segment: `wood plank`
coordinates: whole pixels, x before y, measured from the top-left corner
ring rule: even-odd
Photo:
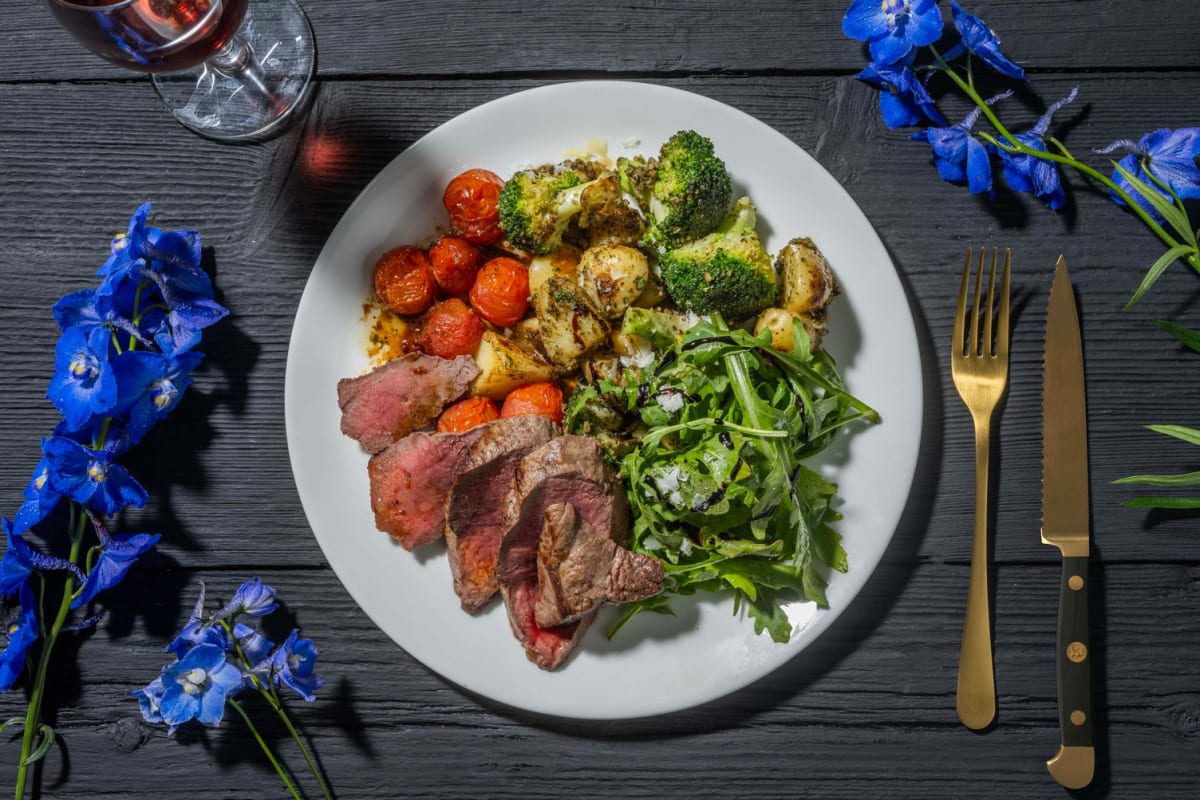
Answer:
[[[396,648],[373,627],[328,571],[263,570],[263,579],[280,590],[289,615],[322,647],[319,671],[330,683],[313,704],[291,704],[341,797],[556,797],[583,792],[586,796],[657,797],[673,793],[710,795],[713,786],[736,786],[740,797],[780,797],[801,787],[814,797],[841,797],[889,786],[896,796],[1057,797],[1041,763],[1057,748],[1053,648],[1058,570],[1050,565],[1000,570],[996,597],[996,665],[1001,716],[997,727],[981,737],[962,730],[953,717],[954,679],[966,568],[926,563],[915,569],[885,567],[838,623],[792,663],[745,690],[705,706],[665,717],[610,723],[580,723],[530,715],[463,695]],[[201,578],[219,598],[244,576],[230,573],[140,573],[136,591],[152,598],[142,622],[129,622],[120,601],[99,632],[81,645],[78,674],[68,669],[51,680],[55,698],[65,702],[56,723],[70,753],[70,780],[54,785],[63,762],[57,751],[48,758],[43,797],[78,797],[81,785],[95,798],[181,796],[202,792],[239,797],[278,797],[273,776],[239,722],[228,720],[221,731],[183,730],[179,742],[142,723],[126,693],[152,677],[164,659],[160,648],[186,614]],[[1197,737],[1197,702],[1187,655],[1200,644],[1193,611],[1200,586],[1196,569],[1165,565],[1106,565],[1093,574],[1093,647],[1097,678],[1096,707],[1102,761],[1094,791],[1118,797],[1191,798],[1200,770],[1191,754]],[[6,717],[19,711],[20,695],[0,697]],[[267,735],[289,756],[282,732],[266,724]],[[11,758],[1,758],[0,781],[11,781]]]
[[[0,256],[0,319],[8,345],[0,349],[0,373],[11,377],[0,399],[0,435],[19,448],[0,465],[0,494],[14,505],[36,459],[33,442],[56,418],[43,396],[56,331],[48,309],[59,295],[90,284],[109,237],[142,198],[155,200],[158,224],[199,226],[214,252],[218,286],[235,315],[209,338],[210,362],[171,424],[153,433],[134,463],[158,500],[144,525],[167,532],[166,554],[190,566],[276,564],[283,550],[290,565],[323,563],[292,489],[282,414],[282,384],[291,318],[313,260],[342,212],[371,177],[416,137],[465,109],[538,82],[493,82],[444,93],[437,82],[327,83],[306,128],[265,144],[230,148],[203,141],[176,126],[160,112],[152,95],[116,85],[3,86],[0,101],[10,112],[0,137],[0,226],[6,241]],[[1072,184],[1077,211],[1056,214],[1004,193],[991,205],[937,179],[924,146],[880,127],[871,90],[845,78],[717,78],[668,82],[730,103],[764,120],[816,155],[859,202],[888,245],[915,298],[925,353],[928,449],[913,509],[909,555],[960,562],[968,558],[972,479],[970,422],[950,383],[942,354],[949,333],[962,251],[970,243],[1015,245],[1020,316],[1015,326],[1011,390],[1000,424],[998,559],[1002,562],[1051,561],[1055,552],[1037,543],[1042,316],[1053,258],[1066,249],[1080,294],[1087,343],[1096,554],[1113,560],[1197,559],[1199,552],[1189,515],[1149,515],[1119,505],[1137,492],[1109,484],[1124,473],[1194,469],[1193,452],[1140,428],[1151,421],[1196,424],[1193,397],[1180,387],[1177,370],[1191,363],[1151,322],[1165,316],[1200,325],[1180,302],[1195,291],[1194,277],[1179,269],[1169,270],[1160,287],[1130,313],[1120,310],[1158,246],[1133,218],[1078,183]],[[1068,139],[1080,152],[1117,138],[1139,135],[1147,124],[1184,125],[1193,121],[1171,98],[1195,94],[1200,78],[1191,75],[1047,78],[1044,96],[1057,98],[1076,82],[1093,99]],[[95,143],[59,150],[56,141]],[[62,120],[53,132],[43,126],[48,117]],[[117,103],[125,109],[120,120],[107,111]],[[248,513],[246,496],[261,498]],[[1013,106],[1016,118],[1034,114]]]
[[[519,14],[504,0],[450,3],[433,0],[310,0],[304,3],[318,41],[320,73],[325,76],[488,77],[498,74],[541,76],[659,75],[759,71],[771,72],[856,71],[865,63],[861,46],[842,35],[841,21],[850,0],[811,0],[800,5],[784,0],[763,0],[734,7],[719,0],[680,0],[601,3],[539,0],[523,3]],[[976,0],[965,5],[999,32],[1009,55],[1031,69],[1200,68],[1193,35],[1200,17],[1196,4],[1181,0],[1132,3],[1115,0]],[[40,3],[12,4],[0,35],[0,74],[4,81],[95,79],[131,79],[131,74],[98,59],[72,40]]]

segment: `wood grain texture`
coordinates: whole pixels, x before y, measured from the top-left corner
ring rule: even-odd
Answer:
[[[757,0],[732,6],[724,0],[641,0],[611,3],[548,0],[514,3],[503,0],[442,2],[438,0],[305,0],[319,49],[319,69],[322,76],[486,77],[498,72],[529,75],[678,74],[736,72],[855,72],[862,68],[862,47],[841,34],[841,21],[850,0]],[[1196,9],[1188,0],[975,0],[964,6],[990,23],[1000,34],[1010,57],[1033,69],[1198,68],[1200,57],[1194,45]],[[130,78],[131,74],[90,54],[61,29],[40,2],[13,3],[0,34],[0,81]]]
[[[151,679],[163,661],[162,646],[185,619],[201,579],[220,597],[248,575],[259,574],[283,593],[287,613],[268,630],[278,639],[295,623],[322,646],[323,695],[296,710],[341,798],[741,797],[1058,798],[1042,763],[1057,748],[1053,664],[1058,552],[1039,544],[1041,341],[1052,266],[1060,251],[1067,256],[1080,298],[1087,362],[1094,529],[1093,632],[1101,771],[1085,797],[1191,799],[1199,782],[1200,701],[1193,662],[1200,645],[1200,543],[1194,514],[1147,514],[1120,505],[1138,492],[1110,482],[1126,473],[1196,469],[1194,449],[1142,429],[1149,421],[1198,425],[1192,360],[1150,323],[1165,317],[1198,327],[1195,276],[1176,266],[1134,311],[1120,310],[1158,250],[1136,220],[1073,178],[1071,209],[1057,215],[1001,187],[991,203],[938,180],[925,146],[881,126],[874,92],[847,77],[861,65],[861,49],[838,33],[846,2],[762,2],[733,15],[720,3],[528,4],[461,4],[307,0],[321,46],[322,83],[308,120],[276,141],[228,148],[196,138],[167,119],[149,86],[82,53],[35,2],[8,10],[0,41],[0,301],[0,495],[10,516],[56,414],[43,397],[57,332],[48,309],[58,296],[91,283],[109,238],[141,200],[154,200],[156,225],[201,228],[219,291],[234,315],[206,338],[207,365],[173,419],[152,433],[129,466],[151,489],[153,504],[121,527],[164,531],[164,544],[103,602],[106,619],[52,677],[56,723],[68,750],[51,754],[42,777],[42,798],[283,797],[285,793],[239,723],[173,740],[142,723],[127,692]],[[910,507],[880,569],[845,615],[802,656],[765,680],[710,705],[664,717],[617,723],[577,723],[531,716],[465,694],[408,657],[369,622],[326,566],[298,503],[287,456],[281,393],[292,317],[319,249],[353,198],[388,161],[431,128],[480,103],[552,80],[613,74],[658,81],[722,100],[769,123],[812,154],[845,185],[878,230],[908,288],[923,350],[926,409],[923,458]],[[1196,5],[1180,2],[979,1],[967,5],[997,26],[1017,60],[1050,71],[1001,109],[1019,128],[1078,83],[1081,98],[1055,118],[1057,130],[1078,153],[1155,127],[1197,124],[1188,98],[1197,96]],[[967,245],[1013,246],[1015,305],[1011,390],[998,427],[995,610],[999,723],[983,736],[966,732],[953,718],[954,682],[969,557],[973,481],[970,420],[949,382],[946,356],[961,260]],[[0,786],[11,785],[16,745],[0,742]],[[0,720],[20,712],[20,691],[0,697]],[[473,47],[446,48],[447,31]]]
[[[88,284],[113,228],[143,199],[155,200],[158,224],[202,227],[221,291],[234,316],[211,334],[208,365],[171,425],[155,431],[134,461],[157,499],[145,526],[167,531],[166,553],[193,566],[274,563],[285,540],[287,564],[321,564],[292,487],[282,417],[283,372],[292,315],[319,248],[350,201],[378,170],[418,136],[462,110],[537,82],[491,82],[441,93],[438,83],[376,82],[326,84],[306,128],[264,145],[225,149],[187,134],[161,115],[154,99],[119,85],[0,86],[0,102],[15,110],[13,132],[2,137],[0,225],[12,242],[0,254],[0,373],[13,378],[0,398],[0,434],[18,440],[53,426],[53,409],[42,399],[56,330],[48,309],[59,295]],[[1001,561],[1052,560],[1055,552],[1037,542],[1040,513],[1040,351],[1050,271],[1058,252],[1067,251],[1081,300],[1089,387],[1096,548],[1106,559],[1196,559],[1198,548],[1188,515],[1149,515],[1119,505],[1136,492],[1109,483],[1125,473],[1190,469],[1191,449],[1142,429],[1148,422],[1194,423],[1193,400],[1178,387],[1179,348],[1149,323],[1163,316],[1189,321],[1181,302],[1194,287],[1193,277],[1178,268],[1132,312],[1119,311],[1157,249],[1135,220],[1080,183],[1072,183],[1076,212],[1057,215],[1003,190],[991,205],[937,179],[924,146],[880,128],[871,91],[847,78],[718,79],[669,82],[730,103],[770,123],[811,152],[843,182],[876,226],[910,287],[924,344],[928,416],[926,471],[933,519],[921,548],[927,556],[965,562],[969,555],[972,478],[969,418],[947,379],[943,362],[962,256],[967,245],[1013,245],[1018,318],[1014,326],[1011,386],[999,427],[999,528],[995,556]],[[1078,103],[1076,124],[1065,111],[1059,118],[1079,150],[1140,132],[1143,118],[1174,126],[1188,122],[1169,98],[1196,92],[1200,78],[1169,75],[1047,78],[1038,83],[1047,99],[1079,82],[1084,97],[1103,96],[1106,102]],[[36,460],[32,452],[0,463],[0,491],[16,498]],[[102,144],[43,159],[57,141],[89,141],[91,131]],[[247,521],[241,512],[248,493],[265,496],[263,514]],[[54,132],[39,127],[57,108],[71,111]],[[107,111],[120,98],[128,105],[119,120]],[[936,208],[954,208],[952,220],[937,214]],[[1015,105],[1014,116],[1034,116]],[[31,282],[33,268],[47,277]]]
[[[1057,565],[1000,569],[997,582],[996,665],[1001,716],[997,728],[982,736],[969,733],[954,721],[955,653],[945,645],[962,623],[957,598],[965,591],[966,568],[926,563],[915,568],[886,565],[840,621],[802,655],[768,678],[713,704],[665,717],[620,722],[584,723],[537,717],[467,697],[414,661],[377,632],[328,571],[262,571],[287,601],[284,620],[269,619],[268,634],[280,638],[293,623],[324,646],[319,666],[330,684],[314,704],[292,703],[341,797],[658,797],[679,792],[711,797],[734,789],[740,797],[782,797],[801,791],[817,797],[851,797],[868,790],[899,797],[1057,797],[1041,764],[1056,748],[1053,650]],[[1094,796],[1179,798],[1191,796],[1200,707],[1188,656],[1200,643],[1193,617],[1200,587],[1196,568],[1166,565],[1106,565],[1093,570],[1093,600],[1098,612],[1093,635],[1097,725],[1103,764]],[[133,606],[131,593],[124,590],[110,618],[81,649],[80,672],[55,674],[58,729],[68,745],[69,775],[61,787],[52,786],[63,767],[60,753],[47,759],[45,797],[75,797],[80,784],[96,782],[96,797],[188,796],[201,793],[240,798],[279,796],[271,775],[239,723],[230,719],[219,732],[184,728],[176,741],[140,722],[134,701],[122,698],[156,673],[170,628],[124,627],[122,615]],[[175,597],[189,604],[203,576],[214,599],[226,595],[238,577],[160,573],[135,576],[149,627],[178,613]],[[10,765],[0,759],[0,780],[8,779]]]

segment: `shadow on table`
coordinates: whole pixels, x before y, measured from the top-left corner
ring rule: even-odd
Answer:
[[[297,125],[278,141],[263,172],[271,178],[262,182],[260,194],[253,205],[257,208],[255,223],[246,236],[252,246],[273,240],[286,241],[301,252],[310,254],[309,263],[313,262],[344,213],[363,189],[387,164],[416,140],[421,132],[405,128],[402,120],[396,120],[394,130],[372,122],[370,109],[345,107],[348,101],[344,92],[331,91],[323,84],[317,86],[310,113],[302,125]]]

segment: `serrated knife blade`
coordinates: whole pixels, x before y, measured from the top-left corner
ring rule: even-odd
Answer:
[[[1056,670],[1061,739],[1060,750],[1046,765],[1057,783],[1074,790],[1090,784],[1094,771],[1094,751],[1088,610],[1090,534],[1085,381],[1079,317],[1065,259],[1061,255],[1056,265],[1047,314],[1043,382],[1043,511],[1041,540],[1060,549],[1063,561],[1057,630]]]

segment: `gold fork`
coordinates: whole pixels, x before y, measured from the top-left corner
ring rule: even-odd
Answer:
[[[969,332],[967,328],[967,304],[973,254],[968,250],[957,302],[951,363],[954,383],[974,422],[976,463],[975,516],[969,587],[957,683],[957,712],[962,724],[976,730],[987,727],[996,717],[996,699],[990,624],[988,580],[988,502],[990,443],[993,414],[1007,387],[1009,338],[1010,250],[1006,250],[997,314],[995,303],[998,250],[993,248],[988,284],[986,312],[981,313],[980,305],[985,272],[985,248],[980,248]],[[982,340],[980,336],[981,316],[983,320]],[[993,341],[993,317],[996,335]]]

